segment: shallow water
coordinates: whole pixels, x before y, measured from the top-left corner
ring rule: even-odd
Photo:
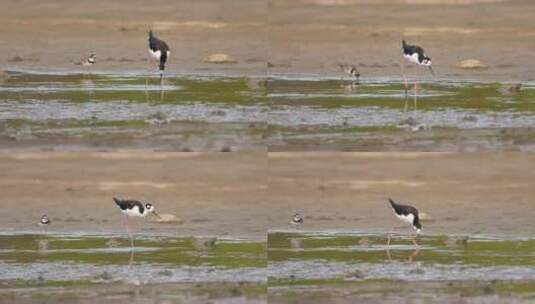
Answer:
[[[106,298],[109,292],[106,286],[113,285],[115,292],[133,286],[137,289],[160,289],[159,296],[177,294],[191,302],[212,293],[218,294],[214,303],[224,303],[230,299],[238,301],[256,303],[264,302],[266,275],[265,242],[241,239],[197,237],[140,236],[136,238],[135,249],[131,252],[129,240],[123,237],[112,235],[91,236],[76,234],[65,234],[59,235],[43,234],[39,235],[23,234],[11,235],[5,234],[0,236],[0,302],[15,297],[20,300],[26,297],[34,297],[40,293],[46,293],[50,303],[63,299],[73,290],[80,288],[98,298]],[[155,299],[155,295],[141,294],[140,301],[144,298]],[[189,284],[196,284],[181,292],[176,291]],[[197,289],[196,295],[189,294]],[[81,297],[76,299],[82,301],[85,297]]]
[[[535,83],[524,83],[518,94],[506,91],[511,84],[487,83],[472,81],[435,80],[421,83],[416,106],[412,90],[406,99],[401,79],[379,78],[363,80],[360,85],[334,78],[308,77],[287,77],[255,78],[202,75],[169,75],[161,85],[159,78],[149,77],[147,84],[145,76],[133,73],[111,74],[41,73],[18,70],[0,81],[0,139],[3,148],[30,147],[60,150],[132,148],[181,151],[198,150],[208,151],[231,150],[299,150],[311,148],[318,150],[371,150],[466,151],[516,149],[531,151],[535,149],[535,138],[531,129],[535,122]]]
[[[269,143],[274,150],[297,150],[305,148],[337,147],[343,150],[465,150],[467,145],[479,150],[493,150],[513,147],[532,151],[531,127],[535,122],[535,91],[532,83],[524,83],[519,93],[510,93],[507,89],[511,84],[486,83],[437,80],[419,84],[416,103],[411,89],[405,99],[404,86],[399,80],[389,79],[368,80],[358,84],[336,79],[321,79],[298,78],[294,79],[273,79],[268,84],[268,96],[271,106],[268,121],[271,133]]]
[[[161,85],[158,78],[146,79],[142,76],[93,74],[39,74],[12,72],[0,84],[0,137],[14,145],[34,144],[64,149],[69,146],[97,146],[113,148],[116,144],[151,149],[182,150],[216,150],[224,148],[245,149],[263,149],[262,138],[267,111],[262,81],[257,79],[220,77],[184,77],[166,78]]]
[[[494,295],[500,301],[513,299],[521,304],[525,300],[535,300],[535,239],[507,239],[492,237],[438,236],[420,236],[418,247],[413,246],[408,238],[402,235],[395,235],[390,246],[386,246],[386,237],[383,235],[364,233],[281,232],[273,231],[268,236],[268,267],[270,292],[280,300],[294,299],[296,293],[309,294],[305,298],[309,299],[310,294],[319,293],[336,297],[343,288],[346,292],[359,290],[359,296],[373,295],[388,302],[393,285],[409,285],[423,290],[412,296],[421,300],[427,296],[426,288],[431,288],[438,298],[447,302],[452,301],[451,296],[462,292],[473,298],[474,303],[485,299],[480,298],[482,287],[487,288],[485,296]],[[364,286],[373,286],[369,291]]]

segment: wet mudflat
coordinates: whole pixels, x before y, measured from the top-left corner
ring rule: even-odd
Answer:
[[[379,78],[358,83],[331,78],[295,76],[271,80],[268,85],[268,97],[271,105],[268,122],[270,129],[268,143],[272,151],[300,150],[305,149],[347,151],[488,151],[506,149],[533,150],[532,126],[535,121],[535,109],[533,83],[524,83],[519,91],[515,91],[512,83],[491,83],[451,80],[430,80],[418,84],[417,99],[411,86],[406,98],[404,85],[401,79]]]
[[[532,130],[535,120],[535,83],[523,83],[519,91],[508,90],[514,84],[445,80],[430,80],[419,84],[416,104],[413,90],[405,98],[403,82],[399,79],[377,78],[355,83],[337,78],[272,76],[267,82],[263,78],[245,77],[168,75],[161,85],[158,77],[145,78],[145,73],[125,72],[121,74],[89,73],[44,73],[27,72],[8,72],[9,76],[0,83],[0,98],[5,101],[0,106],[0,140],[4,149],[29,148],[40,150],[111,150],[122,148],[173,151],[217,151],[256,150],[287,151],[309,149],[343,151],[491,151],[506,149],[532,151],[535,143]]]
[[[94,236],[79,234],[31,235],[0,235],[0,302],[11,302],[15,299],[21,303],[46,295],[43,301],[52,303],[61,300],[71,300],[77,302],[90,302],[96,299],[140,302],[149,299],[168,299],[174,301],[201,302],[210,299],[217,303],[233,299],[252,303],[264,301],[266,296],[265,281],[265,242],[243,239],[200,237],[137,236],[135,249],[131,252],[128,240],[121,236],[111,235]]]
[[[265,95],[262,81],[254,78],[195,76],[181,77],[169,75],[161,84],[158,77],[146,77],[145,73],[100,74],[87,71],[83,74],[69,73],[42,74],[34,72],[10,72],[0,85],[0,97],[3,101],[0,107],[0,139],[11,148],[24,147],[59,150],[108,150],[116,148],[136,148],[152,150],[188,151],[259,150],[264,149],[262,138],[265,127],[266,115]]]
[[[380,303],[398,303],[406,300],[445,303],[461,300],[465,303],[531,303],[535,298],[535,240],[528,238],[518,238],[514,239],[485,236],[470,237],[454,235],[423,236],[419,238],[419,248],[413,247],[405,236],[396,236],[393,243],[387,248],[385,235],[342,231],[328,232],[294,232],[272,231],[268,239],[268,280],[270,301],[278,303],[321,303],[322,299],[335,299],[337,303],[353,303],[357,299]]]

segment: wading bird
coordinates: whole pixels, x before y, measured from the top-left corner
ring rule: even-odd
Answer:
[[[125,200],[119,199],[114,197],[113,199],[124,215],[124,224],[130,239],[132,249],[134,246],[134,241],[128,223],[128,217],[145,217],[149,214],[152,214],[158,217],[160,216],[155,212],[155,208],[152,204],[148,203],[144,204],[137,200]]]
[[[170,54],[170,50],[166,42],[157,38],[153,33],[151,29],[149,32],[149,52],[152,57],[159,62],[159,68],[160,78],[162,81],[166,62]]]
[[[394,212],[395,216],[403,222],[407,224],[409,228],[409,235],[411,238],[414,245],[418,246],[416,240],[416,236],[418,234],[421,232],[422,228],[419,217],[419,212],[415,207],[407,205],[403,205],[395,203],[392,199],[389,199],[390,204]],[[397,229],[402,229],[407,226],[402,227],[392,227],[392,229],[388,236],[387,246],[390,245],[391,234]],[[416,235],[415,235],[412,232],[411,228],[416,231]]]
[[[432,68],[432,61],[430,57],[426,56],[422,47],[414,45],[407,44],[405,40],[402,40],[402,53],[404,58],[408,61],[419,66],[427,67],[433,76],[435,76],[434,72]],[[408,84],[405,71],[405,63],[404,60],[402,66],[403,72],[402,70],[405,86],[405,111],[407,108],[407,104]],[[417,102],[417,84],[415,79],[414,86],[414,105],[416,110]]]

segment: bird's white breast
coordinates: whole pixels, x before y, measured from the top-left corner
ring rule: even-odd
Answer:
[[[404,56],[408,61],[418,65],[420,64],[419,60],[419,56],[418,53],[414,53],[410,55],[406,54],[404,54]]]
[[[402,221],[408,224],[412,225],[414,220],[414,216],[413,214],[403,215],[404,214],[400,215],[396,214],[397,217]]]
[[[160,50],[154,51],[153,50],[149,48],[149,52],[154,59],[159,60],[161,56],[161,52]]]
[[[144,217],[145,215],[146,214],[141,214],[138,206],[134,206],[132,209],[128,209],[121,211],[128,216],[137,217]]]

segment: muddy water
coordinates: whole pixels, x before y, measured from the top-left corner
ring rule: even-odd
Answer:
[[[490,303],[508,301],[526,303],[535,300],[535,239],[506,239],[491,237],[442,236],[423,236],[419,238],[419,248],[412,246],[409,239],[402,235],[395,236],[390,246],[386,246],[386,236],[377,234],[333,232],[307,233],[274,231],[269,234],[268,243],[269,295],[278,301],[292,303],[296,298],[301,303],[313,302],[314,297],[333,296],[343,302],[344,297],[353,293],[362,298],[369,297],[394,303],[403,298],[415,301],[425,301],[432,293],[436,299],[446,303],[462,296],[466,302],[490,301]],[[418,291],[418,300],[409,292],[402,290],[398,293],[400,286]]]
[[[222,301],[230,298],[262,302],[265,295],[265,242],[241,239],[202,237],[193,237],[181,238],[162,236],[141,236],[136,239],[135,249],[131,252],[129,240],[120,236],[110,235],[89,236],[80,234],[74,235],[21,235],[0,235],[0,302],[6,301],[14,296],[21,298],[34,296],[38,293],[51,292],[50,301],[62,299],[66,296],[68,290],[82,288],[99,297],[107,297],[109,292],[105,287],[112,284],[115,289],[127,294],[128,289],[135,288],[151,290],[158,289],[160,295],[171,294],[192,300],[209,295],[219,289],[218,298]],[[197,295],[176,291],[191,283],[188,293],[196,290]],[[180,287],[170,289],[165,286],[173,287],[172,283],[181,283]],[[154,295],[144,295],[154,300]],[[228,292],[222,291],[228,287]]]
[[[270,134],[269,143],[272,150],[299,150],[305,148],[318,149],[357,150],[379,151],[386,150],[444,151],[491,150],[508,148],[532,150],[534,144],[531,128],[535,122],[535,92],[533,83],[525,83],[519,92],[507,90],[513,84],[483,83],[469,81],[435,80],[419,83],[416,95],[412,88],[405,97],[403,81],[399,79],[380,78],[356,83],[339,79],[296,77],[292,78],[272,79],[268,86],[268,96],[271,106],[269,116]]]
[[[78,149],[111,149],[119,147],[129,147],[180,151],[199,150],[218,151],[222,149],[233,150],[247,150],[264,149],[262,138],[266,120],[265,91],[261,80],[252,78],[202,77],[193,76],[181,77],[171,75],[160,82],[159,78],[148,77],[126,73],[121,75],[93,74],[82,74],[63,73],[45,74],[22,72],[12,72],[0,84],[0,139],[11,147],[30,146],[59,150]]]
[[[275,151],[313,149],[317,150],[430,151],[488,151],[507,149],[534,150],[535,139],[531,130],[535,122],[535,83],[525,82],[519,92],[507,90],[512,84],[486,83],[472,81],[430,80],[420,83],[415,104],[413,90],[405,97],[402,79],[378,78],[355,83],[337,78],[272,76],[265,85],[265,78],[200,75],[168,75],[161,84],[158,78],[130,72],[119,74],[88,73],[82,74],[27,71],[12,71],[0,83],[0,141],[4,149],[20,147],[51,150],[60,150],[134,148],[177,151],[264,150],[268,148]]]

